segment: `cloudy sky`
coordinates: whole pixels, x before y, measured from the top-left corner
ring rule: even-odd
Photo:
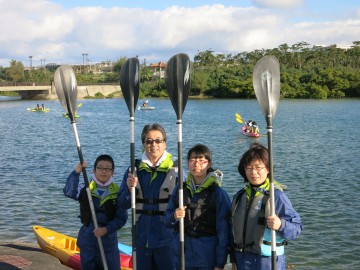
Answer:
[[[74,64],[83,64],[85,52],[89,64],[108,60],[115,61],[122,57],[139,57],[140,62],[152,63],[160,61],[166,61],[173,55],[180,52],[189,54],[191,60],[197,52],[210,49],[217,53],[235,53],[257,49],[271,49],[285,43],[292,45],[303,40],[313,45],[324,45],[337,44],[341,46],[351,46],[352,42],[360,40],[360,0],[191,0],[101,0],[0,0],[0,66],[8,66],[11,59],[23,62],[26,67],[30,65],[29,56],[32,56],[32,66],[39,66],[43,63]]]

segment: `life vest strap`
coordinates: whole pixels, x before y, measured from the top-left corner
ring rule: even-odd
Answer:
[[[168,203],[169,201],[169,199],[170,197],[166,198],[136,198],[136,202],[139,203],[147,204],[151,204]]]
[[[277,248],[278,247],[283,246],[288,244],[286,240],[283,241],[279,243],[276,243]],[[267,245],[271,245],[271,242],[264,240],[263,239],[263,244]]]
[[[160,215],[164,215],[165,211],[151,210],[136,209],[136,214],[148,215],[149,216]]]

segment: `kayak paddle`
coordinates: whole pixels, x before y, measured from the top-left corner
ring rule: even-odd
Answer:
[[[182,115],[186,105],[190,89],[190,61],[188,55],[184,54],[177,54],[171,57],[167,65],[166,72],[166,88],[173,107],[177,116],[178,132],[178,160],[179,182],[179,207],[183,208],[183,181],[182,148]],[[184,220],[182,217],[179,222],[179,226],[181,255],[181,269],[184,270],[185,268],[184,239]]]
[[[280,96],[280,68],[279,63],[276,57],[269,55],[260,59],[256,64],[253,71],[253,84],[256,96],[265,117],[267,124],[268,145],[269,157],[270,194],[270,215],[275,215],[274,181],[273,170],[273,162],[272,139],[272,119],[274,118],[277,108]],[[276,234],[275,230],[271,230],[271,246],[272,268],[274,270],[276,269]]]
[[[243,121],[241,115],[237,113],[235,113],[236,119],[236,121],[242,124],[243,124]]]
[[[129,59],[125,62],[121,68],[120,75],[120,84],[123,95],[127,105],[130,116],[130,152],[131,172],[134,176],[136,175],[135,162],[135,155],[134,132],[134,116],[136,105],[138,100],[139,92],[139,62],[138,58],[134,57]],[[135,187],[131,187],[131,198],[132,220],[132,249],[133,269],[136,270],[136,210],[136,206],[135,197],[136,199]]]
[[[67,65],[58,67],[54,75],[54,81],[57,95],[65,111],[68,115],[71,121],[75,138],[78,153],[80,161],[80,165],[84,163],[84,160],[77,131],[75,119],[75,115],[77,99],[77,86],[76,77],[74,72],[71,66]],[[89,183],[85,167],[82,167],[82,169],[86,190],[87,195],[90,207],[92,216],[92,220],[94,224],[95,229],[99,228],[98,227],[98,223],[96,218],[95,211],[91,194],[89,186]],[[101,237],[97,238],[103,264],[104,270],[108,269],[104,251],[102,242]]]

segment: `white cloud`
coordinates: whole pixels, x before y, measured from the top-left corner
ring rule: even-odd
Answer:
[[[254,4],[257,5],[267,7],[274,7],[283,8],[296,7],[302,5],[304,2],[304,0],[253,0]]]
[[[283,43],[291,45],[300,41],[306,41],[312,44],[332,44],[336,43],[349,44],[360,38],[360,13],[346,14],[347,18],[343,20],[323,22],[314,22],[297,19],[297,23],[293,23],[294,15],[290,11],[284,14],[254,7],[243,8],[239,7],[226,7],[222,5],[210,5],[193,8],[174,6],[161,10],[134,9],[118,7],[109,8],[97,7],[89,7],[66,9],[47,1],[34,0],[32,1],[12,0],[10,4],[0,0],[0,9],[3,13],[0,17],[0,58],[0,65],[7,66],[12,58],[22,62],[26,65],[30,64],[27,56],[33,55],[33,64],[40,63],[40,59],[46,59],[46,63],[53,62],[59,63],[80,64],[83,60],[82,53],[88,53],[88,59],[92,62],[97,62],[105,60],[116,60],[122,56],[131,57],[138,55],[141,61],[146,57],[146,62],[167,61],[173,54],[181,52],[188,53],[191,58],[199,51],[211,49],[217,52],[230,53],[266,48],[274,48]],[[296,0],[287,2],[301,2]]]

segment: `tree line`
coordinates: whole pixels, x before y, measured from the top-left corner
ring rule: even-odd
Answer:
[[[230,53],[225,54],[217,53],[210,49],[197,52],[191,64],[191,96],[205,96],[220,98],[255,98],[255,93],[253,89],[252,75],[253,69],[257,61],[266,55],[274,55],[280,61],[281,87],[280,93],[282,98],[309,99],[343,98],[348,97],[360,97],[360,41],[354,41],[350,48],[345,49],[332,45],[326,47],[311,45],[306,42],[299,42],[290,46],[286,44],[282,44],[276,48],[270,49],[255,50],[250,52]],[[25,69],[21,62],[12,59],[8,68],[0,67],[0,83],[16,82],[52,83],[54,70],[49,70],[44,67],[36,70]],[[121,57],[114,64],[111,69],[103,72],[94,72],[87,67],[76,71],[78,84],[88,84],[119,83],[121,66],[125,63],[126,57]],[[140,67],[140,98],[147,97],[167,97],[165,79],[154,75],[154,69],[143,63]]]

